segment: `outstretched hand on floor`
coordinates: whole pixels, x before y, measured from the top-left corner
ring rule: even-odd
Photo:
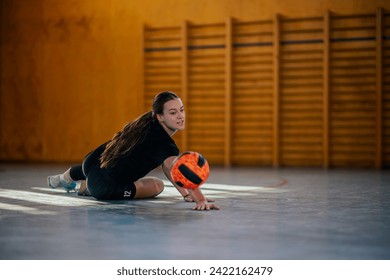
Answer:
[[[193,209],[194,210],[202,211],[205,210],[207,211],[212,210],[220,210],[219,206],[213,203],[208,203],[208,201],[206,200],[202,201],[199,201]]]

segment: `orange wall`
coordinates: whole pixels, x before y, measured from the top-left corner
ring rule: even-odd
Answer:
[[[322,15],[326,10],[341,14],[374,12],[378,6],[390,11],[390,1],[342,0],[328,1],[276,0],[141,0],[86,0],[82,1],[40,0],[2,0],[1,5],[1,41],[0,160],[52,161],[64,162],[81,160],[88,151],[109,138],[128,121],[142,112],[142,24],[157,26],[179,25],[184,19],[198,23],[222,22],[229,16],[248,21],[273,18],[276,13],[293,17]]]

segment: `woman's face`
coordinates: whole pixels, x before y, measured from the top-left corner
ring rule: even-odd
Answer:
[[[169,135],[173,135],[176,131],[185,129],[185,113],[183,104],[180,98],[176,98],[174,99],[169,101],[164,104],[164,107],[163,114],[157,114],[157,117],[159,121],[163,127],[168,133]]]

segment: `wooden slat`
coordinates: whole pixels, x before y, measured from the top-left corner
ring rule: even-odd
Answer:
[[[140,88],[141,90],[139,94],[140,95],[139,98],[142,110],[144,110],[144,108],[146,108],[145,100],[146,98],[145,80],[149,77],[149,74],[146,67],[145,66],[146,57],[145,50],[146,30],[147,29],[146,25],[143,24],[142,26],[141,33],[143,40],[141,40],[141,50],[143,50],[141,53],[141,68],[143,71],[143,75],[140,77],[141,81],[141,86]]]
[[[188,87],[189,89],[188,80],[188,47],[187,49],[188,43],[188,22],[183,20],[181,28],[181,63],[182,61],[181,68],[181,98],[186,112],[187,111],[188,103]],[[181,147],[182,151],[188,151],[188,126],[186,129],[181,132]]]
[[[382,167],[382,107],[382,74],[382,63],[383,59],[382,55],[383,37],[382,33],[383,25],[383,12],[381,8],[378,8],[376,16],[376,39],[377,43],[376,52],[376,150],[375,165],[378,169]]]
[[[382,157],[382,163],[384,167],[390,167],[390,40],[382,40],[382,56],[383,60],[382,69],[382,95],[382,110],[383,108],[382,117],[382,129],[383,127],[382,136],[382,150],[383,148]],[[382,29],[383,35],[389,38],[390,34],[390,13],[383,13],[382,15],[383,23]]]
[[[226,44],[225,57],[226,61],[225,70],[225,145],[224,166],[231,166],[231,151],[232,141],[231,137],[232,123],[231,125],[232,119],[232,75],[232,46],[233,42],[232,37],[232,27],[233,23],[231,17],[226,20],[226,39],[225,46]]]
[[[274,79],[273,88],[274,92],[273,93],[273,166],[280,166],[279,136],[280,138],[279,129],[279,101],[280,69],[279,59],[280,55],[280,17],[277,13],[274,17],[273,28],[273,48],[274,46],[273,53],[273,75],[274,73],[273,81]]]

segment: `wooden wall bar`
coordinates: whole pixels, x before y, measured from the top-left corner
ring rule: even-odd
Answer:
[[[322,72],[323,78],[323,101],[322,99],[323,105],[322,111],[323,117],[322,115],[323,123],[323,134],[322,132],[323,138],[322,142],[323,154],[323,167],[329,167],[329,125],[330,120],[329,117],[329,107],[330,85],[330,76],[329,72],[330,68],[329,62],[330,52],[330,13],[331,12],[327,11],[324,16],[323,21],[323,74]]]
[[[277,13],[274,18],[272,33],[273,37],[271,49],[273,59],[272,62],[273,64],[270,70],[273,74],[273,88],[271,88],[272,102],[272,124],[271,131],[272,129],[273,157],[273,166],[278,167],[280,164],[280,102],[280,77],[281,79],[280,70],[280,17]]]
[[[280,66],[280,107],[279,111],[280,125],[279,129],[280,155],[280,159],[281,165],[321,166],[323,162],[323,153],[322,149],[323,133],[323,114],[322,110],[323,106],[323,78],[322,74],[323,68],[323,50],[322,39],[323,27],[322,18],[308,18],[306,19],[281,19]]]
[[[379,169],[382,165],[382,126],[383,128],[382,119],[383,112],[382,106],[383,108],[382,102],[383,98],[382,94],[383,88],[382,86],[383,82],[382,76],[384,75],[382,71],[383,67],[382,60],[383,62],[383,54],[382,50],[383,42],[383,12],[381,8],[378,8],[376,16],[376,76],[376,145],[375,166]]]
[[[375,14],[366,14],[364,15],[332,16],[331,21],[331,45],[330,68],[331,90],[330,109],[331,113],[330,152],[332,166],[356,166],[375,166],[376,144],[376,93],[375,89],[376,81],[376,41]]]
[[[237,165],[273,165],[273,150],[276,145],[274,145],[272,130],[273,110],[273,75],[272,30],[272,21],[243,22],[235,20],[233,26],[233,34],[232,99],[232,164]]]
[[[154,94],[162,88],[175,91],[181,96],[187,107],[187,129],[176,139],[183,149],[199,151],[205,155],[211,163],[220,165],[313,166],[333,167],[337,166],[382,167],[390,164],[390,52],[390,16],[379,8],[376,14],[337,15],[326,12],[323,17],[290,18],[275,15],[274,19],[248,22],[230,18],[224,22],[211,24],[185,23],[181,26],[167,28],[145,27],[145,72],[145,100],[150,100]]]
[[[232,137],[232,114],[231,110],[232,106],[232,50],[233,46],[232,35],[232,19],[228,18],[226,22],[226,39],[225,44],[226,48],[225,57],[226,61],[225,74],[225,147],[224,166],[231,166],[231,159]]]
[[[186,37],[184,33],[187,25],[183,24],[184,26],[160,28],[154,28],[144,27],[144,69],[144,111],[151,111],[150,104],[157,92],[168,90],[173,91],[180,95],[186,95],[186,92],[182,89],[187,87],[187,77],[185,73],[186,55],[183,47],[186,42]],[[180,137],[176,134],[175,140],[182,149],[186,147],[184,136]]]
[[[390,14],[382,13],[382,29],[383,35],[382,46],[382,119],[382,162],[383,166],[390,166]]]
[[[181,96],[184,107],[187,108],[188,84],[188,48],[187,50],[188,42],[188,23],[187,21],[183,21],[182,26],[182,42],[181,46],[182,58],[181,75],[182,79],[181,92]],[[187,138],[188,130],[184,130],[181,134],[181,149],[185,151],[188,150],[187,147]]]

